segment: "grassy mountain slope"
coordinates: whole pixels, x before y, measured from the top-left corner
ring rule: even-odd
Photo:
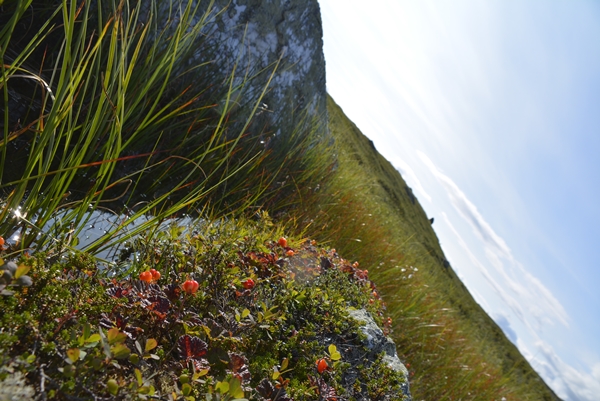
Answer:
[[[475,301],[446,260],[426,214],[397,170],[377,152],[373,145],[345,115],[339,106],[330,98],[328,104],[330,129],[336,141],[338,164],[331,184],[323,193],[320,208],[319,231],[329,233],[329,239],[341,254],[360,260],[361,264],[370,270],[371,278],[380,285],[390,313],[394,318],[394,335],[399,351],[414,372],[412,390],[416,399],[481,399],[558,400],[557,396],[541,379],[497,325]]]

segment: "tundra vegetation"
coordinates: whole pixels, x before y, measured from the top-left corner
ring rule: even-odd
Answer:
[[[329,99],[329,127],[334,143],[323,137],[322,116],[304,116],[303,122],[275,136],[279,127],[260,125],[261,97],[253,104],[233,108],[233,98],[253,78],[250,67],[236,65],[222,80],[210,56],[219,50],[206,39],[212,17],[191,0],[169,9],[168,18],[155,19],[160,2],[104,2],[7,0],[0,5],[0,56],[1,60],[0,263],[0,399],[137,399],[208,400],[263,399],[279,400],[386,399],[399,392],[404,378],[379,360],[363,360],[355,356],[363,345],[358,323],[349,317],[347,308],[366,309],[394,340],[409,370],[414,399],[467,399],[547,400],[557,398],[473,300],[447,264],[427,217],[414,198],[407,197],[406,184]],[[100,237],[85,242],[85,232],[99,211],[114,216]],[[195,51],[207,52],[206,63],[191,66],[187,61]],[[269,74],[278,74],[275,62]]]

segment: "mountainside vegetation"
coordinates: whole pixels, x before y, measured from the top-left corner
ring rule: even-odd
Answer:
[[[237,65],[218,81],[211,57],[218,49],[204,41],[212,20],[194,1],[185,1],[157,21],[158,1],[101,2],[8,0],[0,4],[0,126],[2,137],[0,148],[0,400],[119,400],[142,399],[181,400],[386,400],[408,398],[406,376],[415,400],[552,400],[557,399],[493,321],[476,304],[445,259],[429,220],[403,179],[329,98],[327,118],[295,110],[296,127],[285,132],[262,121],[264,89],[253,104],[234,107],[234,98],[254,78]],[[388,361],[394,352],[374,349],[359,320],[350,317],[363,310],[396,342],[397,352],[409,371],[392,368]],[[205,51],[208,62],[190,66],[192,54]],[[278,63],[267,72],[276,77]]]
[[[335,139],[338,166],[321,201],[311,203],[317,205],[320,225],[314,233],[328,234],[332,245],[348,258],[359,260],[369,271],[369,275],[379,286],[381,294],[387,305],[387,312],[393,319],[393,336],[402,360],[410,365],[411,389],[415,400],[461,399],[554,400],[559,399],[532,368],[499,327],[475,301],[446,260],[428,217],[397,170],[377,152],[373,145],[345,115],[330,97],[328,105],[330,129]]]

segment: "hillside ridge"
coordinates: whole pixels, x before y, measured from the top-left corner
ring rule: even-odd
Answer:
[[[494,358],[504,371],[521,370],[522,376],[540,385],[545,393],[544,400],[559,400],[558,396],[554,393],[532,368],[514,344],[509,340],[500,327],[475,300],[445,257],[437,236],[428,216],[398,170],[378,152],[374,145],[344,113],[340,106],[329,96],[328,101],[330,128],[343,151],[365,175],[371,177],[369,194],[382,202],[386,213],[392,213],[398,225],[404,225],[395,234],[405,238],[409,238],[413,247],[418,248],[422,258],[429,267],[430,280],[436,282],[442,297],[446,299],[450,307],[458,311],[462,319],[469,322],[473,330],[480,330],[478,338],[485,338]],[[378,283],[378,276],[373,279]]]

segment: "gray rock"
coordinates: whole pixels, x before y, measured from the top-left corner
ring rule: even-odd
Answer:
[[[204,1],[200,3],[200,10],[209,13],[201,37],[205,39],[184,66],[180,66],[182,70],[211,61],[214,66],[214,82],[225,86],[235,69],[234,87],[238,88],[230,100],[229,107],[243,107],[249,111],[260,101],[260,106],[256,114],[263,120],[261,126],[271,127],[276,135],[292,130],[305,118],[304,112],[326,123],[325,61],[323,51],[323,33],[318,0],[215,0],[214,2]],[[168,18],[170,6],[183,7],[188,0],[173,0],[161,4],[162,9],[157,13]],[[226,101],[224,96],[215,110],[219,112],[224,109]],[[204,14],[200,11],[193,21],[199,21]],[[326,124],[321,124],[324,131]],[[261,96],[266,87],[266,93]]]
[[[35,390],[32,386],[27,384],[25,376],[21,372],[17,371],[9,373],[3,381],[0,381],[0,401],[25,401],[34,400]],[[6,370],[10,372],[13,369],[3,367],[2,370]]]
[[[361,309],[349,309],[348,312],[351,317],[363,324],[360,328],[362,332],[366,337],[365,345],[375,355],[385,352],[384,360],[392,370],[402,373],[405,379],[405,383],[402,387],[403,394],[407,397],[408,400],[412,400],[408,383],[408,371],[397,355],[395,343],[390,338],[385,336],[381,328],[376,323],[368,311]]]

